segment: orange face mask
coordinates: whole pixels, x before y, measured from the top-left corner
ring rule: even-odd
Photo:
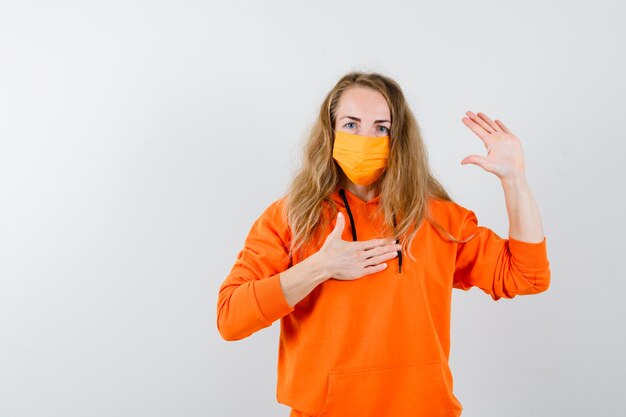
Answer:
[[[351,181],[360,185],[368,185],[374,182],[379,178],[387,164],[389,152],[389,136],[377,137],[364,136],[348,133],[344,131],[335,131],[335,140],[333,148],[333,157],[337,162]]]

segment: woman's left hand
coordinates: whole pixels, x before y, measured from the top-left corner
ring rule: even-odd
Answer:
[[[462,118],[463,123],[468,127],[481,139],[487,150],[487,156],[475,155],[469,155],[461,161],[461,165],[469,163],[477,165],[494,174],[503,180],[524,175],[525,171],[523,152],[520,140],[499,120],[493,121],[483,113],[475,114],[468,110],[467,117]]]

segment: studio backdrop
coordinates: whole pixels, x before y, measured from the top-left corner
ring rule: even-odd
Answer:
[[[270,203],[281,196],[302,162],[302,147],[326,94],[343,74],[353,70],[378,71],[398,81],[419,123],[433,171],[457,203],[474,211],[480,223],[507,239],[509,222],[499,179],[474,165],[459,164],[466,155],[486,153],[483,144],[461,121],[466,111],[481,112],[505,122],[523,143],[526,175],[541,212],[551,270],[551,285],[544,293],[495,301],[478,288],[452,291],[450,367],[454,377],[454,393],[464,406],[463,416],[564,416],[619,415],[622,411],[626,348],[623,329],[626,258],[623,252],[626,131],[624,124],[626,9],[621,1],[528,1],[332,1],[303,2],[271,1],[133,1],[83,2],[3,1],[0,5],[0,415],[8,417],[151,416],[288,417],[290,408],[276,399],[279,321],[239,341],[223,340],[216,325],[217,290],[232,267],[253,223]]]

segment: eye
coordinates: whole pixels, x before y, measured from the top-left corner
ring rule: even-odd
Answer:
[[[389,131],[389,129],[385,126],[380,125],[379,127],[383,129],[385,129],[381,131],[388,133]]]
[[[349,122],[345,124],[344,127],[347,127],[349,125],[355,125],[355,123],[353,122]]]

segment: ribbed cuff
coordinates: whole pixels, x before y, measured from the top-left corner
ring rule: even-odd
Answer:
[[[543,241],[534,243],[517,240],[509,236],[509,246],[511,254],[517,265],[524,267],[546,267],[549,263],[547,255],[547,239],[544,235]]]
[[[253,286],[256,299],[260,314],[260,319],[267,327],[277,320],[294,310],[294,308],[288,304],[283,293],[280,282],[280,273],[270,277],[254,281]]]

